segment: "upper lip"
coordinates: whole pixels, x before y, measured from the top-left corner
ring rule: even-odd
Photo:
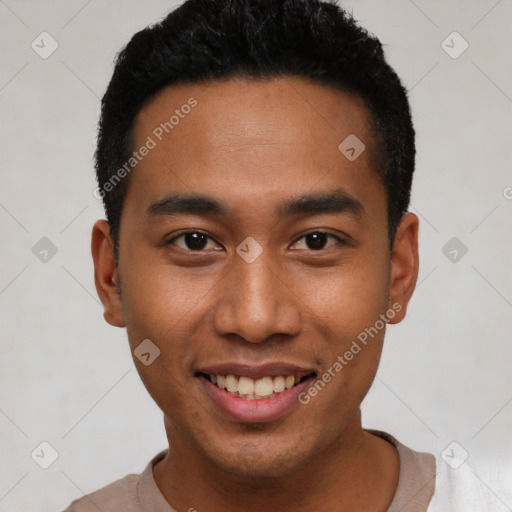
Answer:
[[[197,369],[196,373],[202,373],[210,375],[227,375],[244,376],[256,379],[268,376],[274,377],[277,376],[287,376],[292,375],[296,377],[301,378],[313,373],[315,373],[313,369],[309,369],[303,366],[282,362],[270,362],[263,364],[255,365],[246,363],[224,362],[225,363],[211,364],[206,366],[202,366]]]

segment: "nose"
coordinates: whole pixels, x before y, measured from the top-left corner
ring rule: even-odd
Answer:
[[[219,335],[236,335],[251,343],[260,343],[273,336],[282,335],[289,337],[297,336],[301,329],[300,300],[293,292],[293,283],[287,281],[286,276],[278,271],[277,266],[266,256],[265,251],[254,261],[249,263],[238,257],[227,276],[227,281],[223,283],[225,290],[220,301],[216,304],[213,315],[214,328]]]

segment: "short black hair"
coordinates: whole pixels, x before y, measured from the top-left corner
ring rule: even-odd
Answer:
[[[240,77],[266,79],[289,76],[297,77],[355,95],[363,100],[369,112],[376,151],[372,159],[387,191],[388,234],[392,249],[397,227],[409,204],[415,158],[415,135],[406,91],[395,71],[386,61],[380,41],[358,25],[352,16],[331,0],[187,0],[162,20],[136,33],[117,57],[114,72],[102,101],[95,161],[99,194],[103,200],[117,255],[121,212],[130,176],[126,171],[126,165],[133,153],[132,135],[135,119],[142,107],[162,89],[176,84],[197,83]],[[118,173],[124,165],[125,173]]]

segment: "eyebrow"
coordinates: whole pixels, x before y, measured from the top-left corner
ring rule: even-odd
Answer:
[[[332,214],[347,213],[359,218],[364,214],[365,210],[361,202],[340,188],[328,192],[305,194],[296,198],[287,199],[277,206],[275,212],[276,217],[283,218],[297,215]],[[210,196],[201,194],[189,194],[173,193],[150,205],[147,211],[148,217],[170,216],[182,214],[191,214],[227,217],[230,212],[229,208]]]

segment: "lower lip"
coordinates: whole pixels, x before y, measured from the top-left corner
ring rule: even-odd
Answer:
[[[310,384],[311,377],[293,387],[282,392],[270,398],[264,399],[255,399],[251,400],[235,397],[215,385],[204,376],[200,375],[198,377],[206,391],[216,404],[226,415],[235,420],[241,422],[268,422],[281,417],[290,412],[294,406],[298,404],[298,397],[303,390]]]

